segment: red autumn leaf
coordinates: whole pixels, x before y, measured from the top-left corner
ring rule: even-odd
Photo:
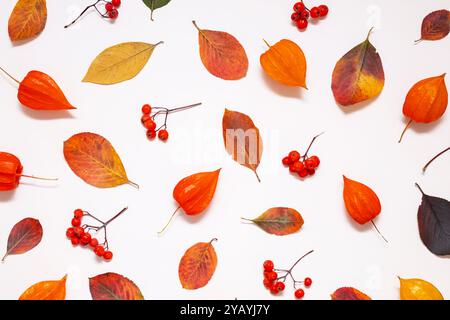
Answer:
[[[203,287],[207,284],[214,274],[217,264],[217,256],[213,246],[212,247],[212,242],[218,239],[214,239],[207,243],[198,243],[188,249],[183,256],[179,265],[179,276],[183,289],[194,290]]]
[[[248,68],[248,59],[245,50],[235,37],[225,32],[200,29],[196,24],[194,20],[193,23],[195,27],[196,27],[199,33],[199,43],[201,60],[208,71],[215,76],[225,80],[237,80],[246,76]]]
[[[372,300],[369,296],[358,290],[354,288],[350,287],[344,287],[337,289],[331,296],[332,300]]]
[[[381,211],[381,205],[379,199],[376,194],[372,189],[365,185],[359,182],[349,179],[344,176],[344,188],[343,195],[346,208],[348,213],[354,220],[360,224],[364,224],[374,219]]]
[[[89,286],[91,294],[93,300],[145,300],[139,288],[132,281],[125,277],[119,274],[115,273],[104,273],[91,278],[89,278]]]
[[[43,230],[41,225],[39,221],[35,219],[31,218],[25,218],[16,224],[12,229],[8,238],[7,251],[2,260],[3,262],[7,256],[13,254],[22,254],[27,252],[37,246],[40,242],[42,238],[43,234]]]
[[[421,28],[421,38],[415,42],[419,42],[423,40],[428,40],[432,41],[439,40],[445,38],[449,34],[450,30],[450,11],[443,9],[444,10],[439,10],[432,12],[426,16],[423,20]]]

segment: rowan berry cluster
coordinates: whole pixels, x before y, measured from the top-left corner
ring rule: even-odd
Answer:
[[[88,6],[81,12],[79,16],[70,23],[64,27],[67,28],[76,23],[88,10],[92,8],[96,10],[101,17],[108,19],[114,20],[118,18],[119,14],[118,8],[119,8],[121,4],[121,0],[109,0],[111,1],[103,0],[97,0],[96,2]],[[99,7],[104,6],[105,12],[101,12],[99,8]]]
[[[302,1],[295,3],[293,9],[294,11],[291,16],[291,20],[295,23],[299,30],[303,30],[307,28],[309,18],[316,19],[327,16],[329,10],[326,5],[320,5],[317,7],[313,7],[309,10]]]
[[[66,232],[66,235],[70,240],[73,246],[79,246],[88,247],[92,249],[95,255],[109,262],[113,257],[113,253],[109,249],[106,230],[106,226],[120,215],[128,209],[125,208],[115,216],[106,222],[104,222],[87,212],[80,209],[75,209],[71,223],[72,227],[69,227]],[[95,226],[86,224],[82,225],[82,219],[88,217],[100,223],[100,226]],[[104,241],[100,244],[98,239],[94,237],[90,232],[97,233],[101,230],[104,230]]]

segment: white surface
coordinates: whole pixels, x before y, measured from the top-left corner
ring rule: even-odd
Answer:
[[[150,22],[148,9],[140,2],[124,0],[117,23],[111,24],[92,13],[67,31],[62,27],[92,0],[47,1],[49,17],[45,31],[33,41],[13,48],[7,34],[7,21],[15,1],[9,0],[0,12],[0,22],[3,26],[0,38],[1,65],[20,79],[31,69],[42,70],[55,78],[77,110],[66,114],[34,112],[21,107],[16,100],[16,87],[6,79],[0,79],[0,148],[22,158],[26,173],[61,178],[57,184],[23,184],[13,193],[0,193],[0,251],[5,251],[8,234],[13,225],[24,217],[37,217],[44,227],[44,236],[40,245],[28,253],[10,257],[0,267],[0,299],[15,299],[31,284],[69,274],[67,299],[90,299],[88,277],[110,271],[126,275],[138,285],[147,299],[269,299],[273,297],[262,286],[261,263],[269,257],[280,267],[288,267],[301,255],[311,249],[317,250],[295,269],[296,277],[312,276],[314,284],[306,293],[305,299],[326,299],[339,286],[354,286],[376,299],[399,299],[397,276],[425,278],[435,284],[446,298],[450,298],[449,260],[432,255],[420,241],[416,219],[421,194],[413,185],[417,180],[429,194],[449,198],[449,156],[442,157],[423,176],[420,169],[429,158],[449,145],[449,113],[433,125],[414,125],[400,145],[396,142],[404,125],[401,109],[407,91],[418,80],[449,71],[450,39],[412,45],[419,35],[422,18],[431,11],[448,7],[448,1],[366,1],[324,1],[330,8],[330,16],[301,34],[290,22],[292,0],[173,1],[166,7],[155,12],[155,22]],[[373,25],[378,27],[370,38],[381,54],[387,83],[380,97],[354,112],[345,111],[335,104],[330,87],[332,70],[338,59],[362,40]],[[140,191],[127,186],[104,190],[91,187],[74,175],[65,162],[62,151],[63,142],[72,135],[84,131],[96,132],[110,140],[120,155],[131,179],[140,184]],[[157,48],[148,64],[134,80],[111,86],[101,86],[80,82],[95,55],[110,46],[125,41],[160,42],[166,42]],[[191,23],[194,18],[201,28],[226,31],[237,37],[246,49],[250,63],[247,78],[229,83],[214,77],[205,70],[198,55],[197,32]],[[262,132],[265,148],[259,171],[263,183],[258,184],[252,172],[232,161],[223,149],[221,119],[225,107],[249,114]],[[176,206],[171,191],[180,178],[201,171],[223,167],[215,197],[208,211],[194,222],[179,215],[162,238],[156,235]],[[263,38],[272,43],[284,38],[296,41],[305,52],[308,63],[307,81],[310,91],[287,89],[266,78],[259,64],[259,57],[266,49]],[[109,227],[110,246],[116,255],[111,263],[97,262],[92,252],[71,246],[65,235],[74,209],[80,207],[106,219],[128,205],[130,210]],[[384,210],[375,222],[389,240],[387,245],[370,226],[360,228],[347,217],[342,200],[342,174],[368,184],[378,193]],[[208,286],[195,291],[182,290],[178,277],[178,263],[185,250],[193,244],[219,238],[215,246],[220,263]],[[274,206],[289,206],[299,210],[306,221],[300,233],[285,237],[272,236],[253,226],[240,223],[240,216],[253,217]],[[170,140],[167,144],[147,141],[140,120],[142,103],[165,106],[179,106],[202,101],[203,107],[172,116],[169,120]],[[292,149],[305,150],[312,136],[326,130],[312,150],[323,161],[315,177],[302,181],[293,178],[280,163],[282,156]],[[289,284],[283,298],[294,298]]]

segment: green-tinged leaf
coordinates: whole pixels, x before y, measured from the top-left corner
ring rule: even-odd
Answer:
[[[291,234],[299,231],[304,223],[303,219],[299,212],[294,209],[283,207],[276,207],[268,210],[258,217],[249,221],[253,222],[257,225],[262,229],[268,233],[280,236]]]
[[[153,12],[157,9],[161,8],[167,5],[172,0],[143,0],[144,4],[151,10],[151,19],[153,22]]]

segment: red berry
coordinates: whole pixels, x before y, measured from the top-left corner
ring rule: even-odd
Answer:
[[[146,136],[147,134],[148,139],[153,140],[156,136],[157,135],[155,130],[147,130]]]
[[[292,164],[293,171],[292,172],[298,173],[302,171],[303,169],[304,171],[304,164],[302,162],[298,161],[297,161]]]
[[[169,135],[168,131],[163,129],[158,132],[158,138],[163,141],[166,141],[168,139]]]
[[[310,287],[312,284],[312,279],[308,277],[304,279],[304,284],[306,287]]]
[[[294,11],[298,12],[302,12],[305,8],[305,6],[303,2],[299,2],[295,3],[295,4],[293,8]]]
[[[142,108],[142,112],[144,115],[148,115],[151,114],[152,109],[150,105],[149,104],[145,104]]]
[[[328,13],[329,12],[329,8],[325,5],[321,5],[318,7],[320,11],[320,15],[321,17],[325,17]]]
[[[267,271],[273,271],[274,267],[274,263],[270,260],[266,260],[263,264],[264,270]]]
[[[285,284],[282,282],[277,282],[276,285],[278,291],[280,292],[284,290],[285,288]]]
[[[110,260],[113,258],[113,253],[110,251],[106,251],[103,255],[103,257],[104,259],[109,261]]]
[[[80,242],[80,241],[78,237],[75,236],[71,238],[71,241],[72,245],[77,246]]]
[[[308,21],[305,19],[299,19],[297,22],[297,28],[301,30],[302,30],[306,29],[308,25]]]
[[[291,163],[293,163],[300,160],[301,155],[300,154],[298,151],[291,151],[288,156]]]
[[[150,115],[146,114],[144,114],[141,118],[141,123],[143,124],[147,121],[151,119]]]
[[[311,156],[309,159],[311,162],[314,168],[317,168],[320,164],[320,159],[316,156]]]
[[[90,234],[86,232],[87,233],[85,233],[80,237],[80,241],[83,245],[87,245],[89,244],[91,240],[91,236]]]
[[[83,210],[79,209],[76,209],[74,212],[74,217],[77,218],[82,218],[84,214]]]
[[[298,12],[294,12],[293,14],[292,12],[291,19],[292,21],[296,21],[300,19],[300,16]]]
[[[315,173],[315,169],[307,169],[308,175],[313,176]]]
[[[109,2],[108,1],[105,5],[105,8],[107,12],[109,12],[113,10],[114,8],[114,7],[113,3]]]
[[[66,232],[66,236],[70,239],[74,237],[75,235],[75,233],[74,228],[68,228]]]
[[[119,7],[121,4],[121,0],[112,0],[112,4],[116,7]]]
[[[96,248],[98,245],[98,240],[96,238],[92,238],[90,241],[89,245],[93,248]]]
[[[305,10],[301,12],[300,15],[301,19],[303,19],[308,20],[310,16],[310,12],[306,10]]]
[[[291,162],[289,156],[287,156],[283,158],[282,161],[283,165],[287,166],[291,164]]]
[[[264,279],[263,283],[265,287],[265,288],[270,289],[270,288],[273,284],[273,281],[267,280],[269,279]]]
[[[267,279],[271,281],[275,281],[278,277],[278,274],[276,272],[272,271],[273,272],[269,272],[267,275]]]
[[[144,122],[144,127],[149,130],[155,130],[156,128],[156,124],[152,119],[148,119],[148,120]]]
[[[308,172],[305,168],[304,170],[301,171],[297,174],[302,178],[304,178],[308,176]]]
[[[95,247],[94,252],[97,256],[102,257],[104,255],[105,251],[104,247],[101,245],[99,245]]]
[[[314,160],[311,160],[311,158],[306,159],[304,162],[304,166],[305,164],[306,169],[313,169],[315,168],[315,164]]]
[[[298,300],[299,299],[303,298],[305,293],[303,289],[297,289],[295,292],[295,296]]]
[[[272,284],[269,289],[272,294],[277,295],[279,292],[278,288],[276,284]]]
[[[84,229],[81,227],[75,227],[74,230],[75,236],[80,237],[84,234]]]
[[[79,227],[81,224],[81,220],[78,218],[73,218],[71,222],[72,226],[75,227]]]
[[[320,9],[317,7],[313,7],[312,9],[311,7],[310,14],[312,18],[316,18],[320,17]]]
[[[109,18],[114,20],[115,19],[118,17],[119,13],[117,9],[114,9],[108,12],[108,14]]]

